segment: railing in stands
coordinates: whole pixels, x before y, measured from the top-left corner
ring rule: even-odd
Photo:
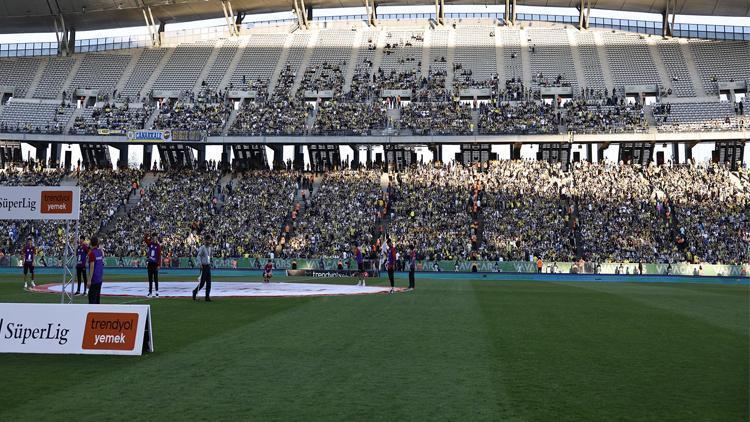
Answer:
[[[675,37],[707,39],[712,40],[739,40],[750,41],[750,26],[713,25],[676,23],[673,32]],[[146,47],[150,46],[150,34],[75,40],[75,52],[93,52]],[[660,35],[662,31],[662,22],[611,18],[592,17],[590,23],[592,28],[604,28],[651,35]],[[12,43],[0,44],[0,57],[52,56],[57,54],[57,42],[35,42],[33,43]],[[174,41],[187,40],[211,39],[227,35],[227,26],[215,26],[165,32],[165,39]],[[579,17],[571,15],[537,14],[519,13],[516,18],[521,21],[532,22],[548,22],[564,24],[577,25]],[[434,13],[379,14],[378,20],[385,21],[418,20],[435,19]],[[494,19],[502,22],[503,13],[446,13],[446,19],[456,21],[466,19]],[[312,18],[316,22],[357,21],[366,21],[366,15],[354,14],[353,15],[319,16]],[[294,23],[294,18],[247,22],[245,28],[261,26],[271,26]]]

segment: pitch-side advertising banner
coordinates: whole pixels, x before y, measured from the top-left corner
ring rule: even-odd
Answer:
[[[64,304],[22,304],[0,303],[0,353],[86,354],[140,355],[146,352],[153,352],[153,339],[149,305],[86,305]]]
[[[78,220],[80,209],[80,188],[72,186],[15,186],[13,187],[0,187],[0,220]]]

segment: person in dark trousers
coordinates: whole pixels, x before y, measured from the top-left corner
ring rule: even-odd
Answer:
[[[211,277],[211,249],[209,245],[211,240],[211,236],[205,235],[202,244],[199,248],[196,257],[201,269],[200,280],[200,284],[193,290],[192,297],[195,301],[199,291],[205,287],[205,301],[210,303]]]
[[[363,254],[359,246],[360,245],[356,245],[353,253],[357,264],[357,272],[359,279],[357,286],[365,286],[365,278],[366,274]]]
[[[149,289],[147,297],[152,297],[150,296],[159,297],[159,289],[158,274],[161,263],[161,247],[158,240],[157,234],[155,232],[150,236],[146,235],[145,239],[144,239],[147,246],[147,268]]]
[[[390,289],[389,293],[394,293],[394,288],[395,284],[394,275],[396,260],[396,250],[391,239],[387,239],[387,263],[386,265],[391,289]]]
[[[415,281],[416,259],[416,254],[415,247],[412,245],[410,248],[408,260],[409,270],[409,283],[408,290],[415,290]]]
[[[91,249],[88,254],[89,272],[91,276],[88,296],[89,304],[100,304],[100,297],[103,280],[104,264],[103,260],[104,256],[103,253],[99,247],[99,241],[97,237],[92,237],[91,242]]]
[[[87,286],[88,282],[87,278],[86,265],[89,252],[89,248],[85,241],[85,237],[81,235],[77,251],[76,273],[77,277],[77,287],[75,295],[80,295],[87,296]],[[81,293],[81,287],[83,284],[83,293]]]

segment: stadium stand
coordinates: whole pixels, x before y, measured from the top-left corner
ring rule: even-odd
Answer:
[[[159,64],[166,53],[166,49],[147,49],[142,53],[137,62],[133,72],[122,90],[121,95],[132,100],[137,100],[144,94],[141,92],[151,75],[155,73]]]
[[[620,34],[609,32],[601,32],[604,42],[616,89],[622,89],[626,85],[662,84],[647,43],[641,36],[632,34]]]
[[[680,46],[678,42],[674,40],[670,41],[665,40],[656,44],[661,55],[661,58],[666,67],[670,77],[673,94],[679,97],[696,97],[696,92],[691,81],[691,77]]]
[[[174,52],[161,71],[152,88],[155,90],[180,91],[192,91],[215,45],[214,41],[204,41],[195,43],[183,44],[176,47]]]
[[[579,62],[585,76],[585,84],[583,85],[596,92],[601,93],[605,91],[606,87],[595,39],[592,31],[576,31],[575,36],[576,42],[580,56]]]
[[[33,98],[48,99],[54,99],[58,97],[63,90],[64,83],[72,69],[76,58],[66,57],[55,57],[47,60],[41,79],[33,95]]]
[[[269,84],[272,76],[283,51],[283,47],[287,38],[287,34],[254,34],[249,37],[248,43],[241,53],[242,55],[232,76],[230,82],[233,86],[242,87],[253,81],[259,80],[265,81],[265,85]]]
[[[17,97],[24,98],[26,96],[35,74],[36,74],[42,60],[37,58],[19,58],[15,59],[6,59],[0,60],[0,86],[6,86],[15,88],[13,93]]]
[[[454,70],[454,90],[467,87],[471,88],[485,86],[487,81],[494,82],[497,71],[495,41],[495,28],[485,26],[463,26],[456,29],[455,33]],[[455,67],[460,64],[460,68]]]
[[[205,80],[206,85],[209,89],[218,90],[221,83],[233,59],[239,50],[239,40],[231,39],[229,40],[225,40],[219,49],[218,55],[212,65]]]
[[[713,101],[695,95],[718,96],[717,82],[746,82],[750,77],[745,65],[750,59],[746,42],[683,41],[655,38],[609,30],[580,31],[555,24],[535,23],[527,28],[495,27],[473,21],[448,29],[439,26],[432,30],[410,23],[377,29],[347,25],[332,25],[290,34],[268,33],[268,29],[250,30],[238,38],[180,43],[175,47],[153,48],[113,53],[87,53],[70,57],[0,59],[0,86],[15,88],[15,98],[58,99],[62,91],[88,87],[99,90],[99,102],[117,101],[146,102],[148,107],[157,107],[150,95],[153,90],[170,91],[170,95],[191,96],[206,88],[218,92],[232,88],[253,91],[255,95],[243,100],[235,117],[214,118],[212,122],[196,122],[204,117],[192,107],[170,108],[170,121],[158,117],[152,126],[148,118],[143,128],[165,127],[166,123],[191,121],[184,127],[239,136],[342,133],[361,134],[394,128],[402,134],[424,134],[463,135],[477,131],[482,134],[529,133],[556,133],[556,127],[529,131],[528,108],[536,105],[514,101],[540,101],[542,86],[571,86],[577,112],[589,112],[588,124],[581,126],[569,117],[569,130],[584,133],[647,130],[647,119],[626,117],[627,123],[597,122],[628,114],[626,103],[606,101],[615,87],[619,98],[625,85],[659,85],[658,95],[677,97],[698,107]],[[489,88],[489,105],[464,112],[445,89],[473,88]],[[305,90],[331,91],[335,98],[324,100],[315,112],[302,101]],[[402,106],[396,98],[379,98],[386,89],[406,90],[417,105]],[[546,111],[532,118],[563,125],[570,107],[554,107],[555,120]],[[697,117],[689,120],[702,130],[727,130],[715,124],[714,110],[708,110],[703,126]],[[85,108],[76,119],[74,133],[86,132],[84,120],[95,113]],[[497,128],[498,109],[519,120],[502,124],[516,129]],[[662,121],[657,125],[662,132],[679,129]],[[263,130],[249,130],[254,121],[262,121]],[[692,84],[699,79],[706,86],[698,89]],[[595,101],[584,108],[580,100]],[[228,104],[218,113],[225,116]],[[121,127],[113,120],[112,130]],[[351,52],[356,41],[358,51]],[[348,124],[352,130],[341,131]]]
[[[144,129],[152,111],[151,107],[147,104],[113,103],[106,103],[87,108],[82,111],[81,115],[75,118],[75,121],[70,129],[70,134],[89,135],[93,135],[98,134],[100,130],[131,130]]]
[[[11,99],[3,108],[0,114],[0,132],[14,132],[35,133],[62,134],[73,113],[74,109],[69,105],[62,105],[58,102],[41,102],[38,100],[15,100]]]
[[[696,65],[707,95],[718,95],[718,82],[741,81],[750,79],[750,53],[747,42],[723,41],[719,42],[691,39],[687,41],[696,60]]]
[[[654,116],[659,126],[659,130],[666,131],[694,131],[698,132],[703,131],[726,130],[735,129],[737,124],[737,120],[734,108],[732,104],[728,102],[711,102],[709,103],[675,103],[654,107]]]
[[[531,28],[527,31],[529,43],[530,60],[532,75],[532,88],[537,88],[541,86],[571,86],[575,94],[579,91],[576,73],[566,29],[561,28],[549,29],[542,29]]]
[[[97,89],[103,94],[108,94],[112,93],[132,57],[126,54],[99,54],[89,53],[84,56],[80,67],[75,75],[71,84],[71,89]]]

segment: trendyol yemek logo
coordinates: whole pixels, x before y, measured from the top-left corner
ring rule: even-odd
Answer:
[[[41,205],[40,212],[43,214],[70,214],[73,210],[73,191],[60,191],[56,190],[54,191],[41,191]]]
[[[135,345],[139,315],[138,313],[117,313],[89,312],[87,316],[83,339],[82,348],[85,350],[133,350]]]

